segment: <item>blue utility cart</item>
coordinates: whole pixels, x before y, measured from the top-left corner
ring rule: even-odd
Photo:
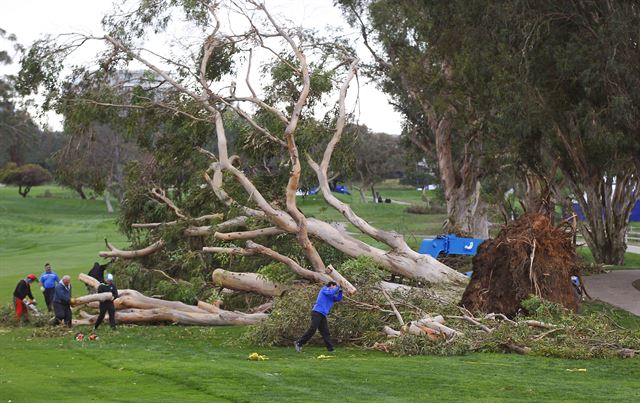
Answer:
[[[484,241],[483,239],[471,238],[461,238],[454,235],[440,235],[433,239],[425,239],[422,241],[418,252],[422,254],[428,254],[436,258],[442,253],[446,255],[476,255],[478,246]]]

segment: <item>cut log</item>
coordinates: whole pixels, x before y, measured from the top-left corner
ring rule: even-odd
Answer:
[[[357,291],[355,287],[345,278],[336,270],[334,269],[332,265],[328,265],[326,268],[328,274],[343,290],[349,294],[353,295]]]
[[[149,309],[166,308],[175,311],[205,314],[211,313],[196,306],[188,305],[178,301],[169,301],[148,297],[140,293],[137,295],[125,295],[116,299],[115,302],[120,308],[124,307],[128,308],[143,309]]]
[[[96,279],[86,274],[82,273],[78,274],[78,279],[85,284],[95,290],[97,290],[97,289],[100,284],[100,282]]]
[[[227,271],[223,269],[216,269],[212,275],[213,283],[216,285],[231,289],[258,293],[269,297],[280,296],[287,290],[283,285],[274,283],[263,278],[255,273],[239,273]]]
[[[462,335],[462,333],[454,329],[448,327],[434,320],[421,319],[417,323],[421,325],[429,328],[445,335],[449,338],[460,335]]]
[[[273,302],[271,301],[252,308],[247,311],[247,313],[265,313],[273,308]]]
[[[75,298],[72,298],[72,305],[77,306],[87,304],[91,302],[100,302],[109,301],[113,300],[113,295],[109,292],[102,293],[96,294],[91,294]]]
[[[401,332],[394,329],[388,326],[384,326],[383,328],[383,332],[388,336],[386,337],[399,337],[401,334]]]
[[[409,292],[413,290],[415,288],[410,286],[406,285],[389,282],[385,281],[381,281],[379,284],[380,288],[386,291],[387,292],[392,292],[390,293],[397,292]]]

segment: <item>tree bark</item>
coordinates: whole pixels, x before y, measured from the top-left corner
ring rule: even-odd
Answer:
[[[280,296],[285,292],[287,288],[281,284],[277,284],[265,279],[256,273],[240,273],[232,272],[221,269],[216,269],[212,275],[213,283],[216,285],[235,290],[254,292],[269,297]]]
[[[76,306],[88,304],[92,302],[100,302],[109,301],[113,300],[113,295],[109,292],[104,292],[106,293],[91,294],[75,298],[74,297],[72,301],[74,306]]]
[[[640,197],[640,180],[633,172],[626,175],[620,174],[614,178],[591,178],[584,180],[569,179],[568,183],[584,215],[585,220],[578,220],[579,228],[596,262],[605,264],[618,265],[624,265],[624,256],[627,246],[625,236],[629,223],[631,212]]]
[[[149,309],[129,309],[125,311],[117,311],[116,318],[119,323],[129,323],[133,324],[169,322],[184,325],[209,326],[250,325],[255,324],[269,317],[264,313],[246,314],[238,312],[225,311],[218,313],[209,313],[189,312],[169,309],[167,308],[153,308]],[[75,324],[94,324],[97,317],[96,315],[79,320],[73,322]]]
[[[114,211],[110,198],[110,195],[108,191],[106,190],[105,189],[103,196],[107,210],[108,213],[113,213]]]

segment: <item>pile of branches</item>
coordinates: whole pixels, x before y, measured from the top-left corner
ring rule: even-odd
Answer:
[[[629,357],[640,351],[640,332],[621,328],[609,317],[602,313],[578,315],[557,304],[532,296],[522,302],[528,313],[511,318],[501,313],[475,315],[450,300],[443,300],[424,289],[411,288],[388,291],[374,286],[361,288],[359,294],[346,298],[335,306],[329,318],[329,325],[334,341],[401,355],[457,355],[472,352],[511,352],[523,354],[569,358]],[[309,286],[286,294],[276,300],[273,310],[269,318],[253,326],[247,334],[249,341],[256,344],[290,346],[305,330],[309,324],[310,311],[319,287]],[[310,342],[321,344],[321,339],[317,335]]]

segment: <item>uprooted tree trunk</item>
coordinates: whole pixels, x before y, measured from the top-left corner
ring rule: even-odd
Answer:
[[[124,289],[119,291],[119,297],[114,300],[114,305],[117,311],[116,318],[119,323],[151,323],[168,322],[186,325],[201,325],[205,326],[212,325],[243,325],[254,324],[268,316],[264,313],[247,313],[223,310],[216,306],[200,301],[197,306],[188,305],[178,301],[168,301],[146,296],[135,290]],[[112,293],[99,293],[76,298],[72,301],[74,306],[89,305],[94,302],[113,300]],[[78,279],[94,289],[99,285],[98,281],[85,274],[81,273]],[[74,321],[75,324],[94,324],[98,315],[85,315],[83,319]]]
[[[471,280],[464,293],[460,304],[471,312],[499,312],[512,317],[524,310],[520,302],[532,295],[560,304],[574,312],[578,310],[578,298],[571,282],[571,275],[579,275],[581,266],[572,241],[573,235],[570,229],[562,226],[554,227],[549,218],[539,214],[526,214],[506,225],[494,239],[483,242],[473,260],[473,272]]]

